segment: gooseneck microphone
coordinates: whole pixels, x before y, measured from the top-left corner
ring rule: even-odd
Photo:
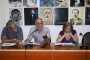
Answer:
[[[35,32],[39,30],[35,29],[34,31],[30,33],[29,37]]]

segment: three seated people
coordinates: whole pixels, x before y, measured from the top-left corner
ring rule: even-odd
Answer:
[[[44,44],[50,45],[51,41],[51,38],[50,31],[47,27],[43,26],[43,20],[41,18],[37,18],[35,21],[35,25],[31,27],[31,29],[30,30],[27,38],[24,42],[25,46],[26,44],[27,46],[28,42],[29,44],[32,39],[33,38],[34,38],[34,42],[37,43],[41,43],[39,44],[44,43],[46,43]],[[21,27],[16,25],[15,21],[11,20],[9,20],[4,28],[3,28],[1,36],[2,43],[10,43],[15,42],[13,43],[18,43],[22,42],[23,38],[23,32]],[[60,32],[56,40],[57,43],[77,43],[78,42],[78,38],[76,30],[74,30],[72,24],[68,22],[67,21],[65,25],[63,25],[63,30],[61,31]]]

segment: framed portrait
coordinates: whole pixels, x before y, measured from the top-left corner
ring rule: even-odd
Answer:
[[[62,7],[68,7],[69,3],[69,0],[55,0],[55,6]]]
[[[8,0],[10,8],[11,7],[22,7],[22,0]]]
[[[70,0],[70,6],[77,7],[81,7],[85,5],[85,2],[84,4],[85,0]]]
[[[85,0],[85,6],[88,7],[90,6],[90,0]]]
[[[82,7],[71,7],[70,10],[70,17],[69,18],[71,19],[69,19],[72,24],[75,25],[84,25],[85,23],[85,9]]]
[[[61,25],[65,24],[68,20],[68,8],[56,8],[54,9],[55,19],[55,23],[54,21],[55,25]]]
[[[85,16],[85,25],[90,25],[90,7],[86,7]]]
[[[39,18],[40,16],[43,20],[43,24],[48,25],[52,25],[53,23],[53,8],[40,8],[40,9],[39,13],[40,11]]]
[[[19,25],[23,25],[23,17],[22,19],[23,15],[23,9],[21,8],[9,8],[9,14],[10,18],[9,16],[10,20],[12,20],[16,21],[16,24]]]
[[[35,23],[35,21],[38,17],[38,8],[24,8],[24,19],[25,25],[34,25]]]
[[[40,7],[50,7],[54,6],[54,0],[40,0]]]
[[[23,6],[26,7],[37,7],[37,0],[23,0]]]

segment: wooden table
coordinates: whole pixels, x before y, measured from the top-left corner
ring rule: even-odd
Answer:
[[[26,50],[13,50],[15,49],[8,50],[4,49],[6,50],[0,50],[0,60],[26,60],[25,56],[25,52],[24,51]]]
[[[81,49],[75,46],[56,46],[54,47],[53,56],[53,60],[86,60],[86,50],[79,50]]]
[[[50,45],[48,45],[44,48],[41,48],[37,45],[35,45],[31,48],[26,49],[24,48],[11,49],[11,47],[8,49],[0,49],[0,60],[7,60],[5,59],[10,60],[90,60],[90,50],[83,50],[81,49],[77,46],[54,46],[52,43],[50,47]]]

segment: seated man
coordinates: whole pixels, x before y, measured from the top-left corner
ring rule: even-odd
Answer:
[[[43,20],[41,18],[37,18],[35,21],[35,26],[31,27],[31,28],[29,32],[28,38],[25,40],[25,44],[28,44],[32,39],[33,37],[34,39],[36,44],[37,43],[43,43],[50,44],[51,40],[50,32],[49,29],[43,26]]]
[[[67,22],[64,26],[63,24],[63,28],[62,32],[61,30],[59,34],[56,42],[58,43],[62,42],[60,43],[77,43],[78,42],[78,38],[76,30],[73,30],[73,27],[71,23]]]
[[[23,39],[23,35],[22,28],[18,26],[17,26],[14,20],[9,20],[5,27],[3,29],[1,36],[2,43],[20,43]]]

